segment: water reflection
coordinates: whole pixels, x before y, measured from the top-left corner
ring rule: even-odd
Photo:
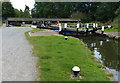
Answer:
[[[101,61],[101,63],[105,65],[107,70],[112,73],[113,73],[116,79],[118,80],[118,79],[119,78],[119,79],[120,82],[120,77],[117,76],[119,75],[120,73],[118,73],[120,70],[120,65],[119,67],[120,63],[120,59],[119,61],[120,54],[118,52],[118,48],[119,50],[118,45],[118,41],[110,39],[106,37],[100,36],[88,36],[86,37],[80,37],[80,39],[83,39],[83,42],[88,45],[89,48],[94,52],[94,56]]]

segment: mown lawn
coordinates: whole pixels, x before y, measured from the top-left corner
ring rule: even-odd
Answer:
[[[113,27],[111,28],[106,29],[105,31],[116,32],[120,32],[120,26],[117,24],[112,24]]]
[[[0,26],[2,26],[2,22],[0,20]]]
[[[77,39],[69,37],[69,39],[65,41],[63,36],[43,36],[31,37],[27,34],[29,33],[27,32],[25,33],[27,38],[34,47],[33,50],[33,54],[34,56],[38,56],[39,58],[38,62],[38,66],[37,67],[39,71],[39,75],[38,80],[43,81],[78,81],[76,80],[83,81],[108,81],[110,80],[106,77],[105,72],[102,65],[95,61],[94,57],[92,56],[92,52],[89,50],[88,49],[86,45],[82,43],[82,40]],[[74,79],[70,78],[70,76],[72,72],[71,70],[74,65],[75,67],[75,65],[80,67],[81,69],[80,75],[84,78],[80,79]]]
[[[114,23],[109,24],[113,27],[112,28],[108,28],[104,30],[106,31],[113,32],[120,32],[120,23],[119,25]],[[98,22],[98,23],[100,27],[105,26],[107,26],[107,24],[105,24]]]

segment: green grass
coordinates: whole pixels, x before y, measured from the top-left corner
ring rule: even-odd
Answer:
[[[120,32],[120,26],[117,25],[119,24],[112,24],[113,27],[111,28],[106,29],[105,31],[116,32]]]
[[[83,78],[84,79],[79,79],[81,81],[109,81],[109,79],[107,78],[104,70],[102,70],[102,65],[94,60],[94,57],[92,56],[92,52],[89,50],[85,44],[83,44],[82,40],[77,39],[69,37],[70,38],[66,41],[63,36],[42,36],[30,37],[28,34],[28,32],[26,32],[26,37],[34,47],[33,50],[33,55],[38,57],[38,63],[37,67],[39,72],[40,77],[39,75],[38,81],[40,79],[42,81],[77,81],[78,79],[71,79],[70,76],[72,72],[71,70],[73,66],[77,65],[78,66],[81,68],[80,74]]]
[[[0,26],[2,26],[2,22],[0,20]]]
[[[120,32],[120,25],[113,23],[109,24],[113,27],[112,28],[108,28],[104,30],[106,31],[111,32]],[[94,23],[98,23],[100,27],[105,26],[106,26],[108,25],[100,22],[96,22]]]

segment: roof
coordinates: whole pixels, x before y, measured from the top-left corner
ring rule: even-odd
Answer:
[[[78,21],[78,20],[67,18],[9,18],[6,20],[11,21]]]

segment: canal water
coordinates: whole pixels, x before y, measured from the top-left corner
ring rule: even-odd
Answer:
[[[90,50],[94,52],[94,56],[98,59],[99,59],[102,64],[106,67],[106,71],[107,70],[111,73],[113,73],[115,80],[118,80],[119,82],[120,83],[120,55],[118,51],[119,50],[120,50],[119,46],[118,45],[119,41],[118,40],[114,40],[109,38],[105,36],[101,36],[95,35],[97,36],[93,35],[95,36],[90,35],[92,36],[85,36],[83,37],[79,36],[78,38],[82,39],[85,44],[87,44],[87,46],[88,46]]]

